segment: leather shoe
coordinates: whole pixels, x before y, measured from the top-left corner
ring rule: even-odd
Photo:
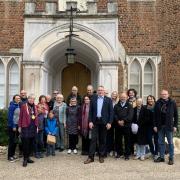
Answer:
[[[23,167],[26,167],[27,165],[27,160],[24,160],[23,163]]]
[[[173,165],[174,164],[174,160],[171,158],[169,158],[168,165]]]
[[[88,164],[94,162],[94,160],[90,158],[88,158],[85,162],[84,160],[84,164]]]
[[[160,157],[159,157],[153,161],[156,163],[163,162],[165,162],[165,159]]]
[[[29,160],[28,158],[27,163],[34,163],[34,161],[30,159]]]
[[[104,159],[101,157],[100,156],[99,161],[100,163],[104,163]]]

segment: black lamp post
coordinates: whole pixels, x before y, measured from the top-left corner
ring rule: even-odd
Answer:
[[[75,58],[76,54],[74,49],[72,47],[72,37],[74,36],[78,36],[74,34],[73,33],[73,14],[74,16],[77,12],[77,2],[76,2],[71,1],[67,2],[67,10],[66,10],[68,15],[70,16],[70,22],[69,31],[69,35],[65,36],[69,38],[69,46],[66,50],[65,57],[66,55],[67,62],[68,64],[72,64],[75,63]]]

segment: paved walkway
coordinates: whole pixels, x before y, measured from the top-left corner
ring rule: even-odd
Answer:
[[[38,179],[45,180],[91,180],[155,180],[180,180],[180,155],[176,155],[176,163],[172,166],[167,165],[166,163],[156,164],[151,161],[153,160],[147,160],[143,162],[138,160],[134,160],[124,161],[123,159],[115,160],[114,158],[110,157],[106,159],[104,164],[100,164],[97,157],[95,160],[95,162],[88,165],[84,165],[83,162],[86,158],[86,157],[78,155],[67,155],[66,152],[61,153],[57,152],[55,157],[50,156],[42,159],[35,159],[35,164],[29,164],[26,168],[22,167],[22,159],[14,163],[7,162],[5,154],[0,156],[0,179],[15,180],[34,180]]]

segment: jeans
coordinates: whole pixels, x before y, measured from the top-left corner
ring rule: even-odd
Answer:
[[[145,155],[146,145],[136,145],[136,150],[137,152],[136,156],[139,157],[144,157]]]
[[[151,127],[150,126],[147,130],[147,137],[148,143],[150,150],[151,154],[154,155],[158,155],[158,133],[154,132],[153,128]]]
[[[56,146],[55,144],[56,148],[58,148],[59,150],[60,146],[60,127],[57,127],[56,138]]]
[[[44,145],[43,139],[44,133],[42,129],[41,131],[40,131],[36,134],[35,147],[35,153],[42,152]]]
[[[17,143],[18,135],[18,131],[16,130],[17,131],[13,131],[13,130],[10,126],[8,129],[9,138],[8,153],[8,160],[11,156],[12,158],[15,154],[16,147]]]
[[[62,123],[60,123],[58,129],[57,127],[56,140],[56,148],[59,148],[64,149],[64,143],[65,135],[64,137],[65,132],[64,134],[65,129],[64,128],[64,124]]]
[[[52,155],[55,154],[55,144],[47,144],[47,155],[49,155],[52,150]]]
[[[159,145],[160,157],[163,158],[164,158],[165,154],[165,135],[167,138],[169,150],[169,158],[172,159],[173,159],[174,155],[174,151],[173,138],[173,132],[168,130],[167,129],[167,128],[163,126],[161,129],[161,130],[158,131],[158,141]]]
[[[64,149],[64,137],[65,139],[64,134],[65,129],[64,128],[64,124],[62,123],[61,122],[59,126],[60,130],[60,148],[63,149]]]

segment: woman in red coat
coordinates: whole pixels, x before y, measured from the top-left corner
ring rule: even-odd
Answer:
[[[33,163],[34,161],[30,159],[30,154],[32,149],[35,136],[36,136],[38,123],[37,116],[37,111],[36,107],[34,103],[35,98],[33,95],[29,95],[31,96],[28,96],[28,99],[27,103],[23,104],[20,109],[19,126],[19,131],[21,134],[23,149],[23,157],[24,155],[23,167],[26,167],[27,165],[27,163]]]

